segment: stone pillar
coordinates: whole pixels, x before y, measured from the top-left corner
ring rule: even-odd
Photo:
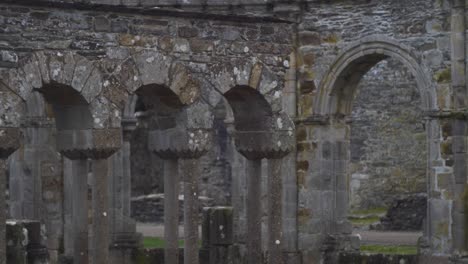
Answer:
[[[88,225],[89,221],[88,214],[88,180],[87,182],[88,174],[88,159],[79,159],[77,160],[71,160],[70,162],[72,182],[73,185],[71,190],[72,212],[72,229],[73,259],[79,263],[88,263],[88,252],[89,248],[88,241]]]
[[[20,132],[18,128],[0,128],[0,196],[1,194],[0,201],[0,264],[6,264],[6,209],[6,202],[5,198],[6,186],[6,159],[15,151],[19,148],[20,144]]]
[[[283,240],[282,229],[282,195],[283,189],[281,167],[282,169],[282,158],[274,158],[268,160],[269,171],[268,174],[268,210],[267,208],[268,217],[268,264],[283,264],[282,247]]]
[[[238,152],[235,147],[235,130],[233,120],[226,121],[226,126],[229,136],[229,143],[228,148],[229,150],[228,159],[231,165],[232,185],[232,199],[233,215],[234,237],[234,244],[245,244],[246,226],[246,194],[247,186],[246,182],[247,180],[245,168],[246,158]]]
[[[164,130],[156,130],[149,132],[149,149],[165,159],[170,159],[179,158],[179,170],[183,176],[184,190],[184,233],[185,237],[184,260],[185,264],[199,264],[198,229],[199,208],[198,195],[198,180],[200,172],[200,157],[206,153],[211,144],[211,131],[206,129],[190,129],[178,127]],[[175,171],[174,164],[167,167],[167,160],[164,166],[170,170]],[[174,203],[175,191],[168,195],[172,197],[171,202]],[[173,241],[175,234],[171,234],[169,240]],[[170,215],[175,215],[170,210]],[[173,185],[173,182],[167,184]]]
[[[178,239],[179,235],[178,231],[179,221],[179,182],[178,163],[176,159],[166,159],[164,162],[164,228],[165,226],[164,237],[166,242],[164,255],[165,255],[165,264],[178,264],[179,258],[179,248]]]
[[[257,159],[248,159],[246,163],[247,191],[247,208],[246,212],[247,220],[246,247],[247,246],[247,264],[263,263],[262,250],[262,216],[263,212],[261,204],[261,158]]]
[[[93,239],[89,250],[92,254],[91,258],[86,258],[81,255],[81,251],[77,250],[75,243],[74,260],[80,263],[89,263],[89,261],[96,264],[104,263],[108,263],[109,249],[109,221],[108,216],[109,210],[108,199],[109,195],[108,190],[108,158],[116,152],[122,146],[122,135],[119,127],[114,129],[103,129],[97,130],[93,129],[81,130],[62,130],[57,132],[57,147],[64,156],[72,160],[82,160],[93,159],[93,176],[94,180],[93,197],[94,204],[93,213]],[[77,240],[76,234],[79,232],[75,226],[74,240]],[[81,163],[80,168],[85,167]],[[87,206],[83,209],[87,211]],[[79,209],[74,208],[74,212]],[[77,206],[74,202],[73,207]],[[87,225],[87,218],[85,222]]]
[[[130,142],[132,133],[136,127],[136,119],[131,118],[122,120],[123,144],[121,150],[112,156],[110,162],[112,165],[110,173],[109,184],[110,199],[109,204],[109,213],[111,236],[109,263],[122,264],[132,263],[132,258],[134,250],[141,246],[141,235],[136,232],[136,223],[131,217],[131,171],[130,157],[131,155],[131,146]]]
[[[93,219],[92,232],[93,236],[92,253],[92,263],[96,264],[103,263],[108,263],[109,257],[109,202],[108,181],[108,159],[96,159],[92,161],[93,183]]]
[[[267,260],[269,264],[279,264],[283,263],[283,252],[282,239],[283,228],[282,221],[283,217],[282,210],[283,181],[282,172],[282,158],[288,154],[294,147],[295,142],[293,130],[279,130],[275,131],[236,132],[236,144],[238,151],[248,159],[247,166],[248,191],[247,198],[248,202],[247,207],[247,233],[246,237],[247,251],[247,264],[263,263],[262,252],[261,221],[261,217],[263,212],[261,205],[261,161],[264,157],[269,159],[268,166],[268,204],[267,208],[268,236],[267,244],[268,256]]]
[[[184,264],[199,264],[199,247],[198,242],[199,234],[198,230],[199,222],[199,203],[198,198],[199,192],[198,180],[200,172],[200,166],[198,158],[188,158],[180,160],[181,166],[181,171],[183,175],[184,197],[184,240],[185,244],[184,251]]]

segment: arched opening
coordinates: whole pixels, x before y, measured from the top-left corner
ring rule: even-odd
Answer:
[[[353,97],[351,111],[348,118],[350,129],[350,155],[349,174],[350,214],[349,218],[353,225],[355,233],[361,234],[363,245],[368,248],[370,243],[376,243],[375,239],[390,246],[404,245],[415,249],[417,240],[422,234],[423,222],[426,217],[427,191],[426,174],[428,158],[424,114],[421,101],[414,77],[404,65],[398,61],[388,58],[377,63],[364,74],[356,86],[356,93]],[[386,237],[385,231],[391,231],[395,234],[393,240]]]
[[[37,90],[36,91],[42,94],[47,102],[51,107],[53,111],[51,113],[55,119],[56,126],[58,130],[88,129],[93,128],[93,118],[89,109],[89,105],[85,98],[76,90],[69,86],[56,83],[51,83]]]
[[[334,209],[331,214],[324,211],[324,218],[331,220],[324,232],[331,233],[349,234],[353,231],[349,220],[361,222],[379,220],[379,214],[370,220],[361,220],[359,215],[349,218],[350,196],[351,189],[370,200],[372,194],[358,191],[360,181],[366,181],[370,176],[363,172],[371,171],[378,178],[387,174],[396,181],[400,180],[402,185],[415,184],[414,188],[407,188],[402,192],[424,192],[431,199],[433,185],[431,185],[435,163],[440,163],[438,154],[440,139],[432,132],[440,129],[438,120],[425,118],[427,111],[437,110],[434,84],[417,59],[410,50],[394,41],[369,37],[346,49],[339,56],[321,83],[319,99],[314,110],[316,114],[330,117],[330,122],[325,128],[329,135],[323,137],[324,143],[320,145],[322,161],[318,163],[325,168],[319,174],[325,181],[321,191],[332,190],[331,205]],[[429,204],[422,214],[426,219],[423,223],[424,236],[431,237],[433,225],[442,219],[432,213]],[[376,190],[381,188],[397,189],[395,183],[390,183],[388,178],[384,181],[380,178],[379,186],[371,191],[376,195],[371,203],[377,204],[376,200],[382,198],[385,192]],[[402,113],[394,109],[406,106],[409,110]],[[396,69],[385,72],[390,65]],[[417,234],[412,243],[417,241]],[[406,90],[404,86],[412,86]],[[356,204],[356,196],[352,196]],[[404,80],[410,80],[406,85]]]
[[[225,93],[224,96],[232,108],[234,114],[235,126],[238,131],[268,131],[271,127],[272,110],[269,104],[265,99],[258,91],[247,86],[236,86]]]
[[[9,169],[12,176],[8,181],[15,191],[12,196],[9,210],[11,218],[39,220],[45,227],[46,244],[52,261],[57,261],[60,255],[72,256],[73,232],[73,217],[79,218],[73,210],[74,207],[72,193],[77,190],[76,180],[84,181],[83,185],[86,189],[82,205],[87,205],[91,200],[92,183],[90,177],[90,165],[86,159],[83,163],[82,175],[74,175],[72,171],[72,161],[59,153],[56,139],[57,131],[70,130],[84,130],[93,128],[93,119],[86,101],[82,95],[70,86],[57,83],[49,83],[31,93],[25,99],[25,109],[21,128],[24,138],[24,142],[18,152],[12,155]],[[86,224],[88,215],[86,206],[85,212]]]

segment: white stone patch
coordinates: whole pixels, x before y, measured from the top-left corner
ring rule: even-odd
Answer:
[[[248,53],[249,52],[249,48],[247,47],[245,47],[244,50],[245,53]]]
[[[103,212],[103,216],[106,217],[107,217],[107,212]]]
[[[136,76],[134,76],[133,80],[136,81],[138,80],[138,77]]]
[[[179,44],[181,45],[176,45],[175,48],[176,51],[183,52],[188,52],[189,50],[188,45],[184,44]]]
[[[192,138],[195,136],[194,133],[190,133],[189,136]]]
[[[291,67],[290,66],[289,61],[288,60],[284,60],[283,62],[283,66],[287,68]]]
[[[280,243],[280,240],[276,240],[275,243],[276,245],[280,245],[281,241]]]
[[[54,69],[53,72],[53,77],[57,77],[59,75],[60,71],[60,69]]]
[[[278,99],[278,97],[279,99],[282,93],[279,91],[275,91],[273,97],[274,95],[274,98]]]
[[[63,57],[63,54],[61,52],[57,52],[57,56],[59,57]]]
[[[103,87],[108,87],[110,84],[111,83],[107,80],[106,80],[103,85],[105,86]]]
[[[195,192],[192,194],[195,196],[197,196],[197,193]]]
[[[190,146],[191,145],[194,143],[192,139],[190,139],[189,142]]]
[[[155,58],[153,56],[148,58],[147,57],[146,62],[150,63],[154,62]]]
[[[292,136],[293,134],[292,130],[289,130],[288,133],[289,136]]]
[[[224,226],[222,225],[221,226],[220,224],[219,229],[221,232],[224,228]]]
[[[278,141],[277,143],[278,147],[281,147],[282,144],[281,141]]]
[[[29,244],[28,234],[28,230],[25,228],[22,229],[23,233],[24,240],[22,241],[22,245],[25,246]]]
[[[236,67],[234,67],[234,74],[237,75],[240,73],[239,69]]]
[[[94,123],[99,124],[101,122],[100,118],[95,118],[94,121]]]
[[[277,120],[277,127],[280,129],[284,128],[283,127],[283,122],[282,118],[278,117]]]

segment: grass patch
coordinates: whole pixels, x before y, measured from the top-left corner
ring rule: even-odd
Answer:
[[[373,217],[359,218],[352,218],[350,217],[349,219],[353,225],[363,226],[365,225],[369,225],[380,221],[380,218],[377,216],[371,216]]]
[[[163,238],[155,237],[144,237],[143,242],[144,249],[145,248],[149,249],[154,248],[164,248],[165,244],[165,240]],[[179,240],[179,247],[182,248],[184,247],[184,242],[183,240]]]
[[[417,248],[414,244],[414,246],[404,245],[390,245],[392,246],[386,245],[361,245],[361,251],[366,253],[379,254],[400,255],[416,255],[417,253]]]
[[[387,208],[383,207],[377,207],[379,208],[374,208],[363,210],[354,210],[350,212],[350,214],[355,215],[363,215],[380,214],[385,214],[387,212]]]

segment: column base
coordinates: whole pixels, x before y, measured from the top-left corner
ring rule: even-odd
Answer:
[[[139,233],[119,233],[113,235],[113,239],[109,251],[109,263],[122,264],[134,264],[135,262],[134,257],[137,250],[142,248],[142,235]]]
[[[283,263],[290,264],[301,264],[302,262],[302,257],[300,252],[283,252]]]

